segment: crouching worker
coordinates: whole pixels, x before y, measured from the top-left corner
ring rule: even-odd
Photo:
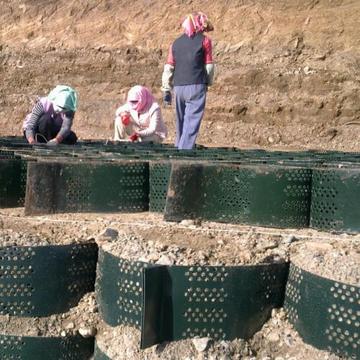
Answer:
[[[77,140],[77,137],[75,133],[71,131],[74,115],[77,108],[77,94],[70,86],[58,85],[51,91],[47,97],[43,97],[38,100],[31,112],[25,119],[23,126],[24,135],[30,144],[45,143],[50,146],[58,145],[59,143],[71,145],[75,144]]]
[[[161,110],[150,91],[145,87],[137,85],[130,89],[127,96],[127,102],[116,110],[114,141],[130,141],[151,142],[149,141],[160,143],[167,137],[167,129],[162,117]]]

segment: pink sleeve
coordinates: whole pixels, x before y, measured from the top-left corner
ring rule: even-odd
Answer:
[[[213,63],[212,52],[212,42],[210,38],[206,36],[205,36],[203,41],[204,57],[204,62],[205,64],[209,64]]]
[[[173,56],[172,48],[172,44],[169,49],[169,51],[166,63],[171,65],[174,66],[175,66],[175,60]]]

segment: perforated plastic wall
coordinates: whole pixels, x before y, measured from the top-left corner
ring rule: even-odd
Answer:
[[[150,162],[150,192],[149,201],[150,199],[149,209],[150,211],[159,212],[163,212],[165,208],[168,187],[171,169],[171,162]]]
[[[207,163],[186,165],[173,163],[165,211],[165,219],[178,221],[185,218],[199,218],[216,221],[278,227],[305,227],[309,226],[311,182],[311,170],[307,169],[260,165],[256,166],[215,164]]]
[[[102,352],[96,344],[95,342],[95,347],[94,360],[112,360],[103,352]]]
[[[9,246],[0,248],[0,315],[6,315],[23,316],[27,317],[34,316],[46,316],[67,311],[78,302],[84,294],[94,289],[95,275],[97,256],[97,248],[96,244],[54,246],[23,247]]]
[[[128,324],[140,328],[142,332],[142,349],[163,341],[177,340],[199,336],[209,336],[215,339],[249,338],[258,330],[268,318],[272,308],[282,306],[288,267],[286,263],[252,266],[224,267],[198,266],[194,267],[174,266],[158,266],[140,262],[134,262],[118,258],[100,249],[97,283],[96,287],[97,297],[103,319],[110,325]]]
[[[140,328],[141,326],[143,299],[143,276],[142,271],[149,265],[142,262],[133,262],[116,257],[104,251],[100,250],[99,255],[98,273],[96,287],[96,292],[102,318],[110,325],[115,326],[121,324],[133,325]]]
[[[26,162],[20,159],[2,159],[0,155],[0,208],[9,207],[13,207],[22,206],[24,203],[25,194],[26,174]]]
[[[311,220],[310,225],[314,228],[324,230],[329,230],[353,232],[360,232],[360,208],[359,204],[360,196],[360,169],[317,169],[313,171],[312,191],[311,214]]]
[[[18,336],[0,335],[0,359],[3,360],[89,360],[93,353],[94,349],[94,338],[70,337],[54,338],[56,337],[34,337]]]
[[[327,350],[356,359],[360,358],[360,288],[355,286],[334,281],[315,275],[303,270],[291,263],[288,282],[286,287],[285,308],[289,314],[289,319],[304,340],[306,342],[318,348]]]
[[[30,163],[29,166],[25,207],[26,214],[33,214],[70,211],[136,212],[148,210],[149,196],[149,174],[148,163],[140,162],[94,163],[72,163],[68,164],[58,163]]]

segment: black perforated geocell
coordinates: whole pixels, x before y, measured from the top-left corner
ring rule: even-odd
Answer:
[[[166,203],[165,214],[165,219],[177,221],[188,218],[197,218],[222,222],[239,223],[277,227],[308,227],[310,214],[311,188],[311,169],[278,166],[199,163],[186,164],[180,163],[173,163]]]
[[[217,339],[249,338],[259,329],[268,318],[273,308],[282,306],[288,268],[288,264],[284,263],[250,266],[219,267],[209,266],[161,266],[122,259],[100,249],[96,291],[102,317],[109,325],[116,326],[122,324],[132,325],[141,329],[142,335],[141,347],[144,348],[160,342],[207,336]]]
[[[360,359],[360,287],[335,281],[312,274],[292,264],[291,263],[288,282],[286,287],[285,308],[288,313],[289,320],[295,327],[304,341],[318,348],[328,350],[351,358]]]
[[[97,260],[97,245],[93,243],[89,244],[80,244],[57,246],[37,246],[31,247],[9,246],[0,248],[0,314],[31,317],[40,316],[48,316],[53,314],[67,312],[71,307],[75,306],[84,294],[94,290],[96,264]]]
[[[80,336],[68,337],[38,337],[18,336],[0,335],[0,359],[3,360],[89,360],[93,354],[94,348],[94,338],[84,338]]]
[[[311,217],[310,226],[317,229],[324,230],[343,231],[356,233],[360,231],[360,169],[337,169],[331,168],[329,169],[315,169],[313,172],[312,186]]]
[[[27,215],[71,211],[127,212],[148,211],[149,195],[149,175],[148,162],[129,162],[106,163],[96,162],[67,163],[55,162],[29,162],[25,207],[25,211]]]

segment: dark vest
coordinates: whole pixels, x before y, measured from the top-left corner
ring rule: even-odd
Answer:
[[[202,84],[206,84],[206,73],[204,61],[204,50],[202,44],[205,36],[201,33],[198,33],[191,38],[184,34],[175,40],[172,46],[172,52],[175,60],[174,83],[175,86],[181,85]]]

